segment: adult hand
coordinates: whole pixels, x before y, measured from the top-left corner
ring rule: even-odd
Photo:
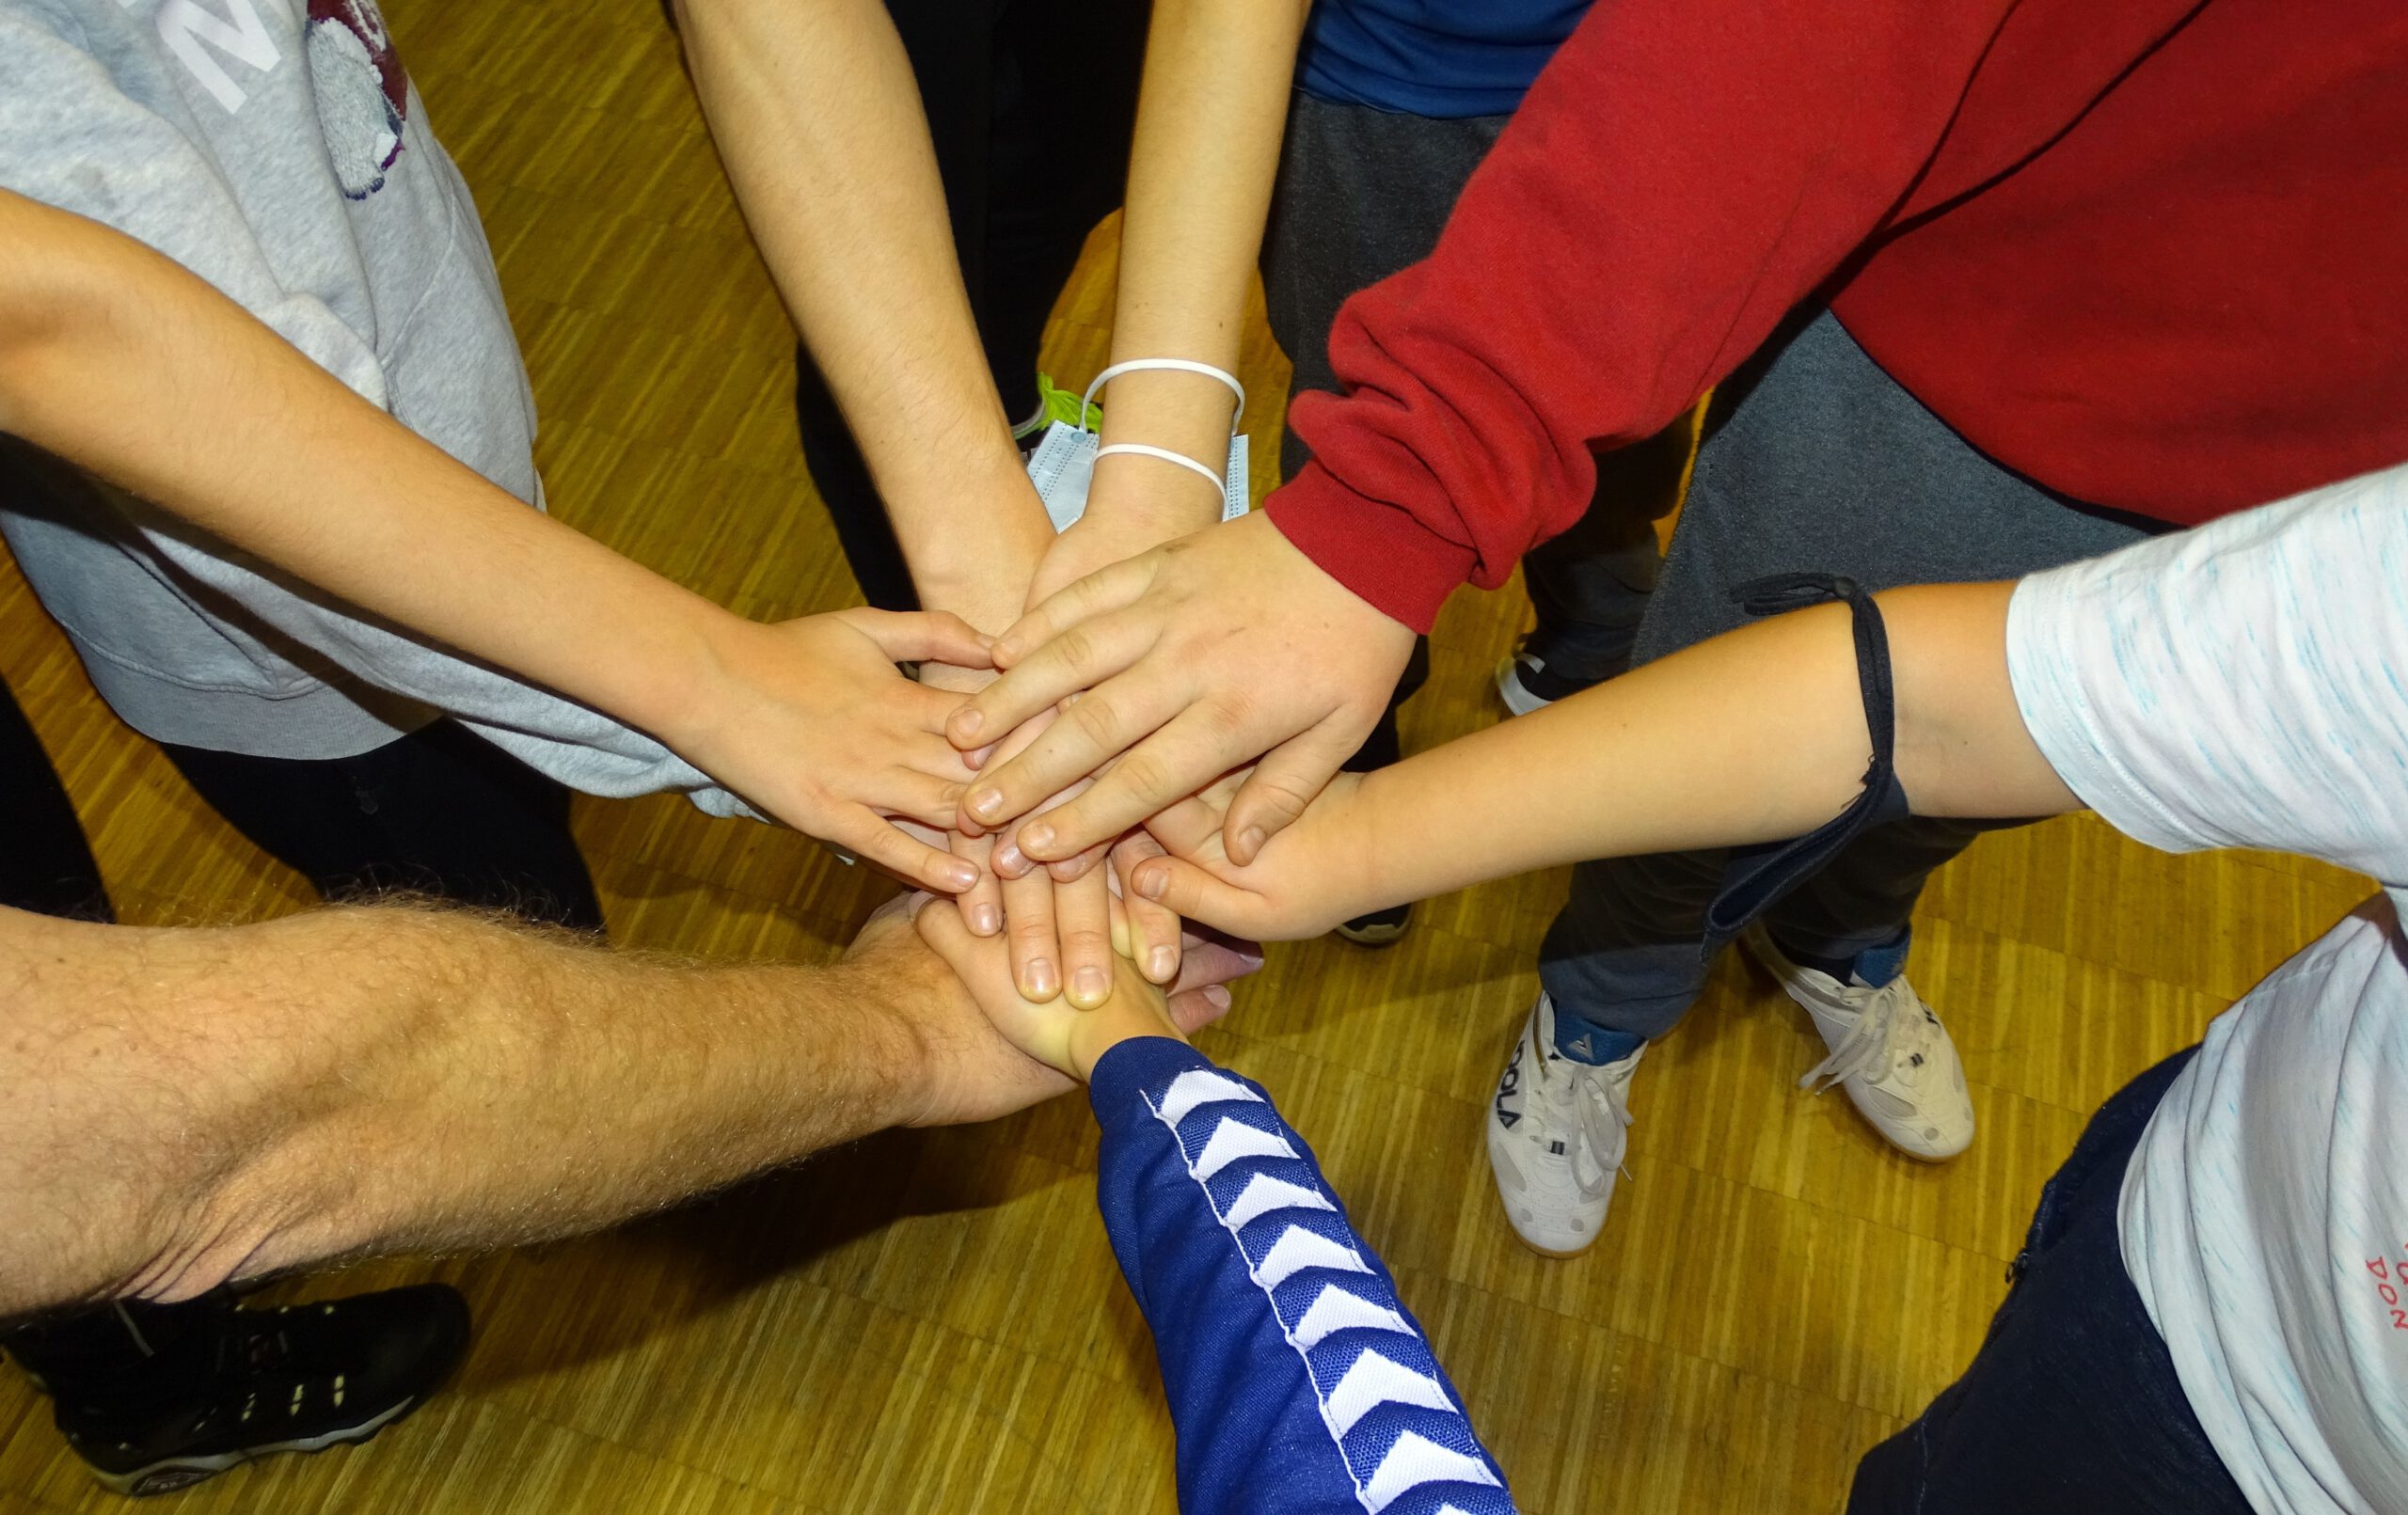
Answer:
[[[999,1118],[1073,1088],[1072,1080],[1058,1068],[1028,1056],[990,1020],[987,1008],[1023,1005],[1011,983],[1006,948],[999,938],[974,938],[959,923],[958,914],[925,893],[900,895],[873,914],[838,969],[865,1001],[887,1011],[904,1034],[900,1045],[910,1049],[898,1075],[913,1084],[909,1126],[964,1124]],[[1227,1007],[1227,990],[1212,996],[1207,990],[1259,965],[1259,956],[1219,946],[1197,954],[1194,973],[1168,1003],[1174,1025],[1188,1032],[1218,1017]],[[1027,1015],[1083,1018],[1087,1015],[1057,1001],[1050,1005],[1027,1005]],[[943,955],[911,927],[914,914],[924,917],[928,934],[948,944]],[[967,982],[951,963],[966,963],[974,982]]]
[[[949,827],[972,768],[942,735],[944,720],[961,697],[914,684],[896,670],[897,662],[931,660],[973,668],[990,664],[985,639],[956,615],[850,609],[768,625],[741,622],[715,649],[719,676],[690,693],[677,729],[657,733],[673,749],[738,795],[791,827],[841,846],[919,887],[950,893],[969,889],[979,877],[979,868],[898,829],[895,817]]]
[[[1370,814],[1361,799],[1365,776],[1342,773],[1310,804],[1295,823],[1267,843],[1250,864],[1239,865],[1228,858],[1224,844],[1225,813],[1241,781],[1235,775],[1149,820],[1148,830],[1159,844],[1154,859],[1138,862],[1126,874],[1131,893],[1159,907],[1221,930],[1258,939],[1303,939],[1321,935],[1343,921],[1396,903],[1378,869]]]
[[[1241,864],[1299,813],[1372,729],[1408,659],[1414,633],[1358,598],[1309,561],[1259,513],[1195,533],[1080,580],[1028,614],[996,646],[1004,675],[954,715],[946,734],[967,751],[1081,689],[1088,691],[1018,758],[988,767],[963,799],[963,818],[972,825],[1002,826],[1120,755],[1089,791],[1018,829],[1018,849],[1038,861],[1061,861],[1113,838],[1258,755],[1263,758],[1228,806],[1227,853]]]
[[[1085,1081],[1105,1050],[1132,1036],[1161,1035],[1180,1038],[1225,1012],[1230,1001],[1226,982],[1260,965],[1259,955],[1198,939],[1187,955],[1187,967],[1170,994],[1142,979],[1125,959],[1117,959],[1114,991],[1099,1008],[1082,1011],[1059,1002],[1034,1002],[1017,993],[1001,943],[969,935],[954,911],[922,908],[917,917],[919,937],[941,955],[984,1018],[990,1034],[1008,1043],[1022,1057],[1060,1074]]]

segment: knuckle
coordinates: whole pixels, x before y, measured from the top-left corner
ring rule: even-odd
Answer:
[[[1176,785],[1167,765],[1159,754],[1141,750],[1124,755],[1112,776],[1124,788],[1144,803],[1154,804],[1169,797]]]
[[[1242,689],[1223,689],[1203,705],[1200,715],[1208,729],[1216,736],[1226,740],[1239,736],[1252,726],[1259,707],[1254,694]]]
[[[1090,666],[1101,652],[1098,639],[1092,630],[1083,624],[1069,627],[1059,632],[1046,644],[1054,665],[1067,671],[1074,671]]]
[[[1119,728],[1118,715],[1107,699],[1091,692],[1069,706],[1061,718],[1069,722],[1082,737],[1098,746],[1110,747],[1117,742]]]

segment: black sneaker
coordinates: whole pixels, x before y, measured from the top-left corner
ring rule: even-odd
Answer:
[[[1494,678],[1499,696],[1513,716],[1524,716],[1592,686],[1602,680],[1576,680],[1550,671],[1546,656],[1532,646],[1536,638],[1525,639],[1515,652],[1498,665]]]
[[[1368,947],[1379,947],[1392,944],[1404,935],[1410,923],[1412,908],[1408,904],[1369,913],[1345,921],[1336,927],[1337,934],[1348,940]]]
[[[226,1301],[214,1330],[127,1375],[122,1385],[59,1397],[55,1417],[70,1445],[105,1486],[121,1494],[142,1496],[186,1488],[246,1460],[279,1452],[310,1452],[368,1440],[415,1409],[452,1368],[467,1343],[469,1320],[466,1301],[447,1285],[428,1284],[298,1306],[246,1311]]]

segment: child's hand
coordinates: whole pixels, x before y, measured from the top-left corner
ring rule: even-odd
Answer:
[[[978,867],[897,828],[895,817],[948,828],[972,770],[941,733],[962,696],[927,687],[904,677],[896,663],[927,660],[963,667],[988,667],[987,640],[958,617],[940,612],[905,614],[852,609],[770,624],[738,622],[713,648],[720,677],[691,693],[681,729],[657,734],[683,756],[751,803],[806,834],[833,843],[918,887],[954,894],[978,879]]]
[[[1343,921],[1398,902],[1379,894],[1380,882],[1369,865],[1368,816],[1360,800],[1361,775],[1339,774],[1290,827],[1270,839],[1251,865],[1230,863],[1224,847],[1226,811],[1245,777],[1240,772],[1148,821],[1147,829],[1169,855],[1136,863],[1129,872],[1128,884],[1141,898],[1221,930],[1258,939],[1301,939],[1320,935]]]
[[[1080,1010],[1060,997],[1040,1003],[1024,999],[1015,985],[1006,944],[1001,939],[973,937],[953,908],[921,907],[916,918],[919,933],[960,978],[997,1032],[1024,1054],[1084,1081],[1105,1052],[1121,1041],[1139,1036],[1179,1037],[1222,1015],[1230,1002],[1226,982],[1259,965],[1259,958],[1234,947],[1192,940],[1180,980],[1170,994],[1145,980],[1126,958],[1115,957],[1115,981],[1112,995],[1095,1009]]]

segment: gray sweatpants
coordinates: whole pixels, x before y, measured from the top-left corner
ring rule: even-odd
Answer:
[[[1439,119],[1319,100],[1301,91],[1293,95],[1261,258],[1269,324],[1295,367],[1291,391],[1337,388],[1326,341],[1339,308],[1350,295],[1430,255],[1463,187],[1511,118],[1504,116]],[[1624,671],[1659,559],[1652,521],[1673,505],[1687,451],[1687,428],[1677,425],[1658,437],[1600,457],[1597,487],[1588,514],[1561,536],[1533,548],[1523,560],[1524,578],[1549,644],[1553,671],[1578,680],[1597,680]],[[1396,760],[1393,705],[1361,760],[1348,766],[1366,769]],[[1292,479],[1309,459],[1309,450],[1291,429],[1282,440],[1282,479]],[[1409,672],[1399,702],[1418,686],[1419,674]]]
[[[2069,501],[1988,460],[1882,371],[1827,310],[1785,328],[1720,388],[1671,549],[1639,630],[1634,661],[1641,664],[1735,627],[1746,619],[1731,595],[1734,587],[1767,574],[1805,570],[1846,574],[1870,588],[2010,577],[2115,549],[2157,528]],[[1542,983],[1556,1005],[1559,1048],[1595,1029],[1655,1037],[1674,1027],[1703,986],[1702,914],[1720,876],[1721,852],[1702,852],[1590,862],[1576,868],[1570,897],[1542,946]],[[1839,959],[1896,938],[1930,873],[1993,824],[1914,818],[1873,830],[1771,911],[1766,923],[1790,949]],[[1754,740],[1782,742],[1782,712],[1768,710]]]

